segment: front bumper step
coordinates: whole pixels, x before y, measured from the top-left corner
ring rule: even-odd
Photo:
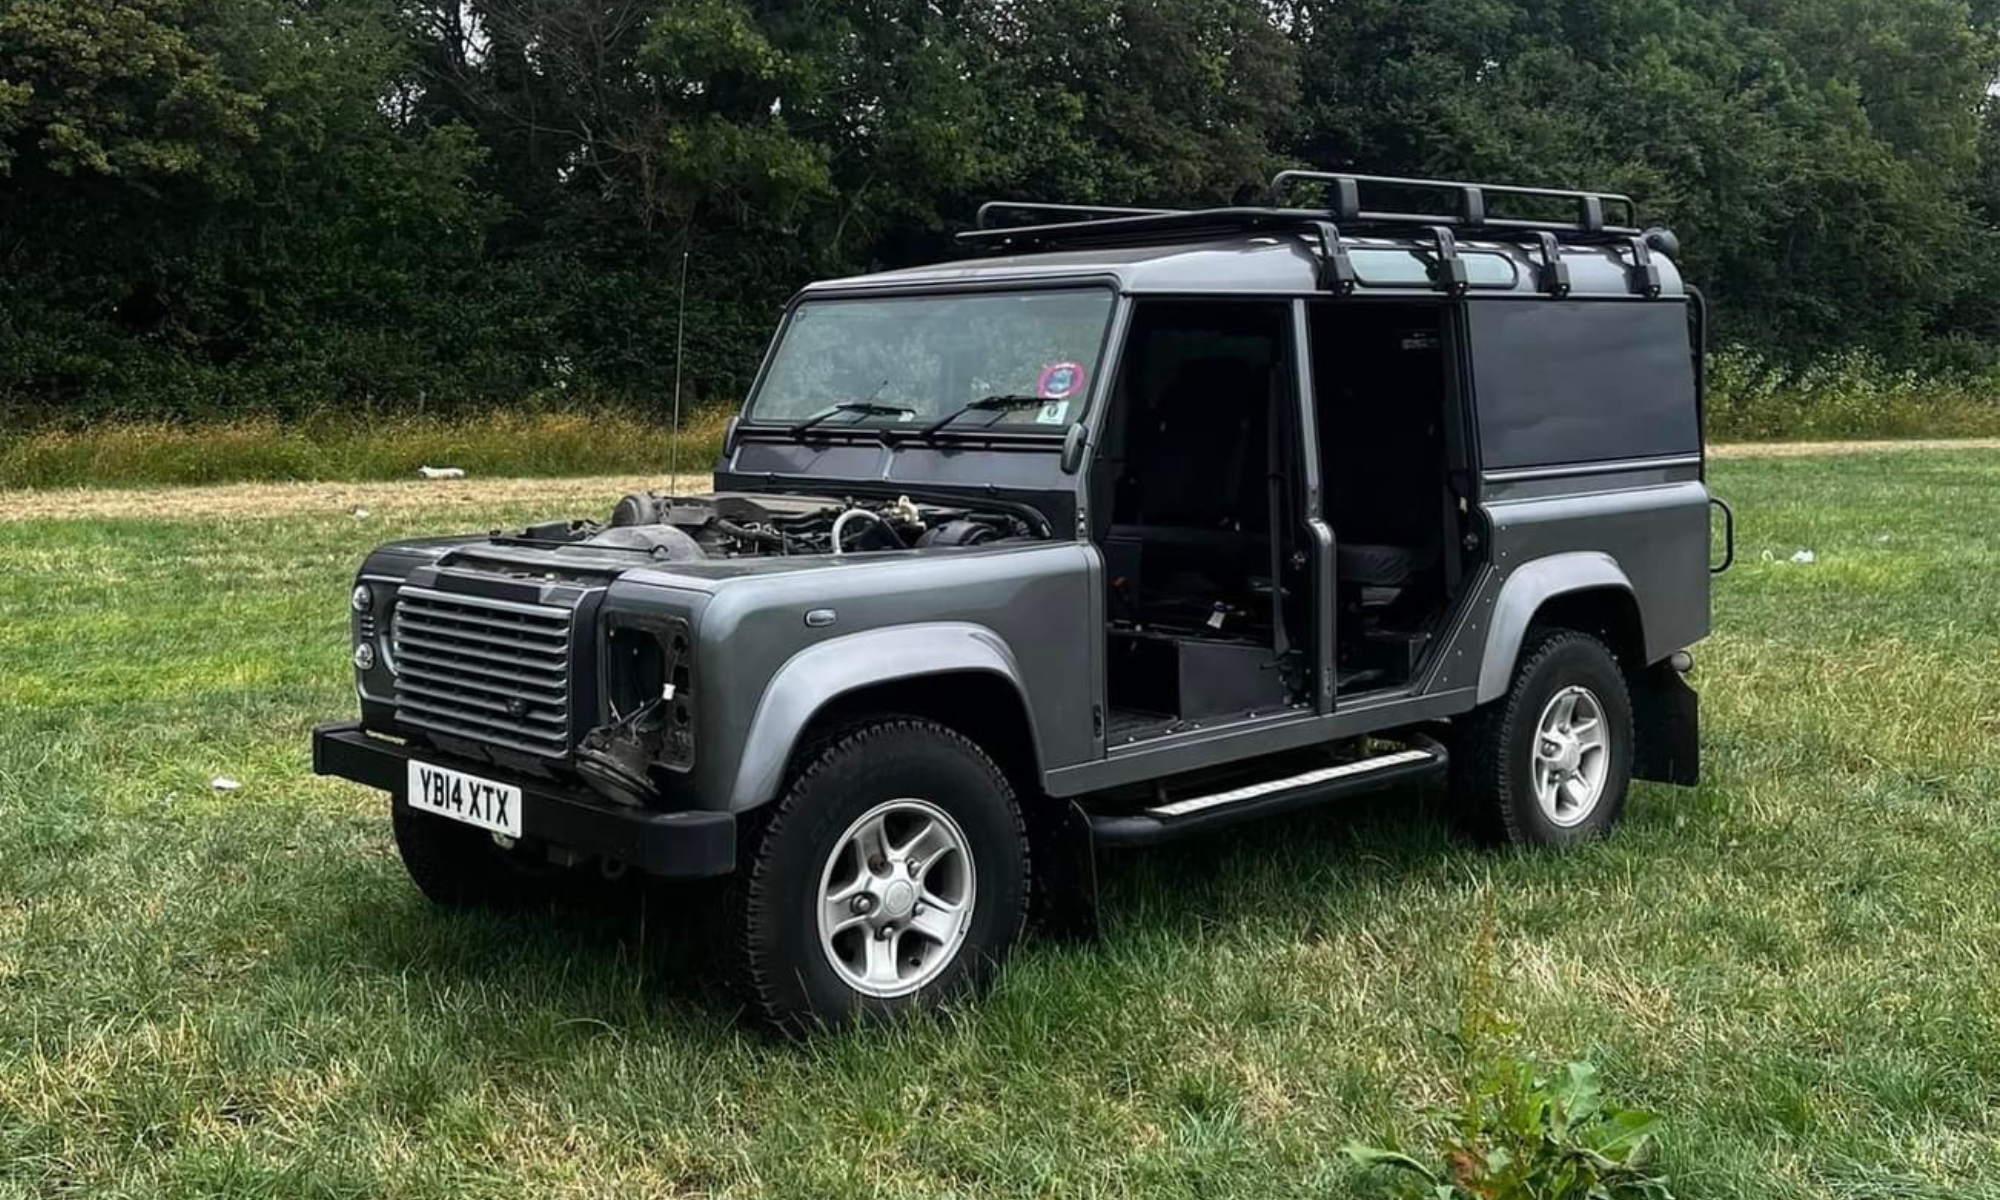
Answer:
[[[466,763],[425,750],[413,755],[409,747],[365,733],[356,721],[318,726],[313,733],[313,767],[316,774],[344,778],[385,792],[402,793],[408,776],[407,764],[412,757],[515,785],[522,789],[522,836],[625,863],[655,876],[678,878],[708,878],[731,873],[736,861],[736,819],[732,814],[706,811],[665,812],[616,806],[589,794],[551,790],[547,782],[512,776],[483,763]]]

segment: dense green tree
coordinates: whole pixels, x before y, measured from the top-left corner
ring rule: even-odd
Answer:
[[[466,353],[447,298],[478,266],[485,204],[464,182],[480,151],[462,129],[403,124],[384,106],[402,68],[403,38],[361,2],[307,9],[271,0],[142,0],[138,3],[0,1],[0,77],[28,99],[14,113],[0,203],[0,388],[30,402],[224,409],[311,388],[338,398],[415,399],[443,360]]]
[[[1909,348],[1975,282],[1962,243],[1977,228],[1967,204],[1978,186],[1979,114],[1996,67],[1992,37],[1960,0],[1741,0],[1577,0],[1557,5],[1531,0],[1318,0],[1308,11],[1306,158],[1317,163],[1402,173],[1539,180],[1553,185],[1622,187],[1683,234],[1692,271],[1714,294],[1725,332],[1776,352],[1850,342]]]
[[[1679,230],[1727,336],[1784,360],[1843,345],[1989,359],[2000,324],[2000,271],[1974,250],[2000,220],[2000,124],[1987,90],[2000,71],[1997,0],[701,0],[0,0],[0,403],[87,412],[506,402],[554,390],[644,400],[669,386],[686,255],[689,389],[702,398],[740,390],[784,296],[808,277],[939,257],[985,197],[1189,204],[1230,201],[1285,164],[1618,188]]]

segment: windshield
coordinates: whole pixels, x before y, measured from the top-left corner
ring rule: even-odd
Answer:
[[[1113,302],[1108,289],[1081,289],[944,296],[807,300],[794,309],[747,415],[752,422],[796,423],[827,413],[837,405],[854,406],[825,417],[814,427],[823,430],[845,426],[922,428],[978,400],[1020,398],[1020,402],[967,413],[949,428],[972,432],[989,425],[1059,432],[1081,416],[1098,367]]]

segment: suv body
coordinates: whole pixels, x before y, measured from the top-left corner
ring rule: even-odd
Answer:
[[[499,902],[531,891],[552,864],[687,877],[739,875],[729,918],[751,1001],[779,1024],[885,1013],[978,983],[1038,906],[1055,918],[1089,895],[1092,850],[1160,841],[1365,789],[1448,778],[1476,829],[1515,841],[1566,842],[1600,834],[1617,815],[1630,777],[1693,784],[1699,755],[1687,649],[1709,633],[1711,499],[1703,481],[1701,304],[1671,262],[1672,236],[1608,222],[1623,197],[1288,172],[1273,188],[1326,185],[1326,207],[1163,211],[990,204],[965,239],[999,255],[810,285],[794,298],[717,465],[712,496],[629,496],[608,521],[558,521],[509,534],[384,545],[362,565],[351,605],[360,719],[315,731],[315,768],[389,791],[399,844],[419,887],[440,902]],[[1363,195],[1437,196],[1452,200],[1435,216],[1363,208]],[[1509,197],[1574,214],[1563,222],[1493,215]]]

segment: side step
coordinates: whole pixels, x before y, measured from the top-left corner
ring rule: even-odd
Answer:
[[[1250,784],[1215,793],[1176,799],[1134,812],[1089,814],[1092,841],[1102,849],[1150,846],[1345,797],[1440,777],[1448,770],[1448,753],[1443,745],[1425,736],[1408,737],[1409,748],[1351,762],[1320,768],[1292,776]]]

